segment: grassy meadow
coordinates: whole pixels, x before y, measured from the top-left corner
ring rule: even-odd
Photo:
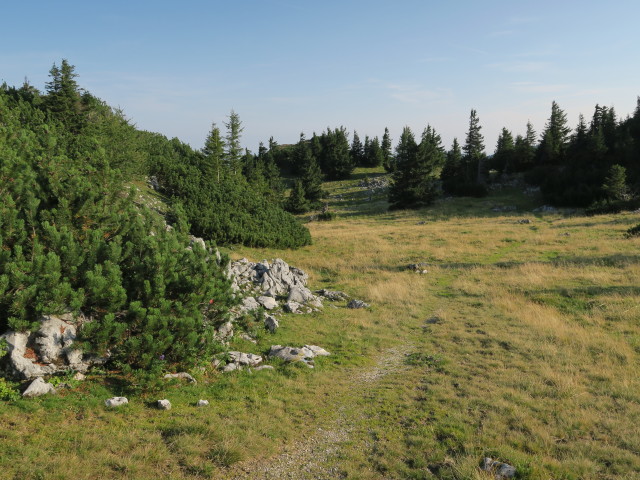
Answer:
[[[640,479],[640,238],[624,238],[624,231],[640,222],[638,213],[586,217],[577,212],[532,213],[541,201],[516,190],[502,190],[482,199],[444,199],[425,210],[388,212],[384,192],[371,193],[357,185],[360,181],[382,175],[380,171],[357,170],[353,180],[325,184],[336,220],[308,223],[315,243],[295,251],[237,247],[228,251],[232,258],[269,259],[279,257],[309,273],[311,289],[341,290],[372,305],[370,309],[350,310],[342,303],[325,302],[324,311],[306,315],[283,315],[275,335],[258,330],[257,345],[238,339],[232,348],[264,355],[272,344],[292,345],[317,344],[333,353],[316,361],[316,369],[278,364],[274,371],[221,373],[194,369],[199,384],[161,383],[144,388],[111,373],[98,371],[55,396],[0,403],[0,479],[195,479],[208,478],[489,479],[478,467],[485,456],[512,464],[522,479]],[[131,403],[118,411],[104,408],[104,398],[124,394]],[[158,398],[169,398],[174,408],[166,413],[151,406]],[[425,262],[425,274],[408,271],[407,264]],[[194,407],[200,397],[212,402],[209,408]]]

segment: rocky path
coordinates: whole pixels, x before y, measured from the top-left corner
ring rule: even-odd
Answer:
[[[353,399],[347,399],[337,403],[337,413],[333,421],[324,428],[318,428],[314,435],[303,439],[299,443],[288,446],[282,453],[269,459],[241,462],[229,470],[229,479],[238,480],[258,478],[262,479],[317,480],[332,480],[341,477],[339,469],[331,465],[331,460],[340,453],[341,444],[349,440],[359,418],[352,415],[355,408]],[[392,348],[381,356],[375,366],[362,372],[351,380],[350,390],[361,391],[363,395],[389,374],[401,371],[404,367],[403,362],[408,346]]]

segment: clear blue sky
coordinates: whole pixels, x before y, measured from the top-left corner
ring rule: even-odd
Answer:
[[[138,1],[35,1],[25,3],[4,2],[0,32],[0,80],[19,86],[25,77],[35,86],[43,90],[51,64],[65,58],[75,65],[81,86],[113,106],[120,106],[138,127],[176,137],[200,149],[213,121],[221,126],[232,108],[239,114],[244,126],[243,145],[254,151],[272,135],[279,143],[296,143],[300,132],[310,134],[343,125],[361,135],[380,136],[388,125],[395,143],[403,126],[408,124],[418,136],[428,123],[440,133],[448,149],[455,135],[463,142],[471,108],[477,109],[488,152],[492,151],[502,126],[522,135],[529,118],[538,133],[543,129],[553,99],[559,103],[574,128],[580,112],[589,119],[596,103],[614,107],[621,117],[633,112],[640,89],[640,3],[636,0],[533,1],[353,0]]]

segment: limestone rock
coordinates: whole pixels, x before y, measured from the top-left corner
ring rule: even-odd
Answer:
[[[266,329],[271,333],[275,333],[275,331],[279,328],[279,324],[278,320],[274,317],[270,315],[267,315],[264,320],[264,324]]]
[[[300,309],[301,305],[300,303],[293,301],[289,301],[284,304],[283,308],[285,312],[290,313],[298,313],[299,309]]]
[[[222,369],[223,373],[228,373],[236,370],[240,370],[243,368],[238,365],[239,364],[233,363],[227,363]]]
[[[165,399],[162,399],[157,401],[157,408],[163,410],[170,410],[172,406],[169,400]]]
[[[347,308],[354,309],[370,308],[370,305],[361,300],[353,299],[347,304]]]
[[[249,353],[245,353],[236,351],[230,351],[229,355],[231,362],[238,365],[247,366],[256,366],[260,364],[263,360],[262,356]]]
[[[322,289],[315,292],[316,294],[325,298],[331,301],[343,301],[348,299],[350,297],[345,292],[339,291],[333,291],[325,289]]]
[[[41,377],[37,377],[27,388],[22,395],[24,397],[34,397],[52,393],[56,393],[56,389],[52,384],[47,382]]]
[[[231,322],[226,322],[217,329],[217,337],[224,341],[229,339],[233,336],[234,332],[233,325]]]
[[[330,356],[330,353],[324,349],[318,346],[314,345],[305,345],[304,348],[309,350],[313,352],[314,356]]]
[[[501,462],[493,460],[492,458],[487,457],[483,459],[482,470],[494,473],[496,479],[505,479],[514,478],[516,474],[516,468],[506,463]]]
[[[209,402],[210,401],[201,399],[197,402],[196,406],[199,407],[204,407],[209,406]]]
[[[265,308],[265,309],[270,310],[277,308],[278,305],[275,299],[271,296],[269,296],[264,295],[256,298],[257,302]]]
[[[193,376],[186,372],[177,372],[179,373],[175,373],[171,374],[171,373],[164,375],[164,379],[184,379],[190,382],[190,383],[197,384],[196,380]]]
[[[261,365],[259,366],[254,368],[254,371],[269,370],[274,370],[274,367],[270,365]]]
[[[125,397],[113,397],[111,398],[106,400],[105,403],[106,406],[112,408],[120,407],[120,406],[128,404],[128,399]]]

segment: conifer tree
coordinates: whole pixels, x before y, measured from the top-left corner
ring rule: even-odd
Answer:
[[[518,172],[522,172],[533,167],[536,153],[536,133],[530,121],[528,121],[526,127],[526,133],[524,137],[520,135],[516,136],[515,145],[514,160],[513,171]]]
[[[230,172],[235,175],[241,173],[242,157],[242,149],[240,143],[241,134],[244,129],[242,126],[239,116],[234,110],[231,110],[228,119],[224,124],[227,130],[225,141],[225,162]]]
[[[616,164],[611,166],[603,184],[602,187],[607,199],[613,201],[623,201],[628,199],[629,195],[628,188],[626,182],[626,169],[620,165]]]
[[[304,196],[306,200],[307,208],[314,208],[318,206],[323,193],[321,188],[322,184],[322,174],[317,162],[311,151],[311,149],[302,132],[299,141],[296,147],[296,156],[301,165],[301,181],[304,192]]]
[[[484,163],[486,159],[484,140],[476,110],[472,109],[470,114],[469,127],[463,148],[465,169],[464,176],[464,181],[469,184],[476,183],[483,183],[484,179]]]
[[[285,205],[287,211],[295,214],[299,214],[307,212],[309,210],[309,206],[307,201],[305,195],[304,187],[301,180],[297,179],[294,182],[292,189]]]
[[[491,168],[496,170],[504,174],[508,173],[513,167],[515,148],[514,140],[510,131],[505,128],[503,128],[498,138],[495,151],[490,163]]]
[[[377,167],[383,164],[384,158],[383,153],[378,137],[374,137],[370,142],[366,136],[365,147],[365,162],[366,166],[373,167]]]
[[[571,130],[567,125],[567,119],[566,114],[554,100],[552,103],[551,114],[549,119],[542,134],[540,143],[537,149],[539,163],[549,165],[558,165],[564,163],[569,136]]]
[[[392,151],[392,142],[387,126],[385,129],[382,139],[381,146],[383,157],[383,166],[387,172],[392,172],[394,169],[394,161]]]
[[[350,154],[350,147],[348,141],[348,136],[345,126],[332,130],[328,128],[321,138],[322,148],[322,158],[321,167],[329,179],[335,180],[348,178],[355,166],[352,161]]]
[[[416,147],[412,132],[408,126],[404,128],[399,144],[396,150],[397,166],[393,174],[393,180],[389,190],[389,196],[390,208],[394,209],[401,208],[417,208],[431,204],[438,195],[438,179],[446,160],[446,156],[439,136],[432,127],[428,126],[423,132],[420,144]]]
[[[204,169],[205,175],[209,175],[211,178],[215,178],[218,183],[220,182],[225,152],[225,146],[219,129],[214,122],[206,139],[202,152],[205,158],[204,159],[205,164]]]
[[[364,148],[362,143],[356,131],[354,130],[353,138],[350,150],[350,154],[352,163],[357,166],[363,166],[364,162]]]

